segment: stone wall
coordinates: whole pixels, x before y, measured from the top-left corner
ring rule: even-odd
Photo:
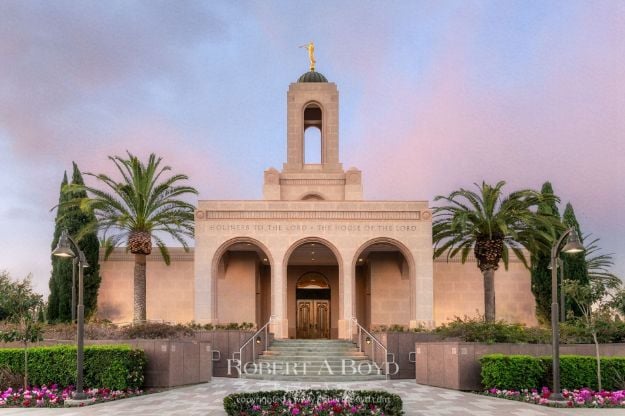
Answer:
[[[410,321],[410,283],[409,278],[406,274],[402,274],[401,265],[401,255],[398,253],[373,253],[369,256],[370,264],[371,294],[370,295],[370,318],[372,327],[379,325],[391,325],[395,324],[407,327]]]
[[[434,265],[434,318],[437,325],[466,315],[472,317],[484,313],[484,302],[483,277],[472,254],[464,265],[454,258],[448,262],[444,258],[435,260]],[[537,321],[535,315],[535,302],[531,289],[531,276],[529,270],[519,261],[511,258],[508,270],[501,264],[499,269],[495,272],[496,318],[512,322],[524,323],[529,326],[537,326]]]
[[[157,250],[147,257],[147,319],[186,323],[193,320],[194,306],[194,272],[193,253],[186,253],[180,248],[170,248],[171,264],[167,266]],[[121,250],[117,250],[106,260],[100,257],[100,272],[102,279],[98,296],[98,317],[107,319],[117,323],[128,323],[133,321],[133,293],[134,255]]]
[[[223,323],[237,322],[235,323],[250,322],[254,323],[256,320],[256,299],[257,287],[256,289],[258,267],[256,253],[250,252],[234,252],[229,254],[226,267],[224,271],[220,273],[217,282],[217,288],[219,295],[217,299],[217,307],[219,316],[223,318]]]

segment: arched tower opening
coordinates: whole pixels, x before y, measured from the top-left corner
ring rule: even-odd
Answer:
[[[323,139],[322,134],[323,130],[322,125],[323,119],[322,110],[318,104],[314,103],[309,103],[304,110],[304,133],[303,138],[304,158],[303,163],[306,165],[319,165],[323,163]]]

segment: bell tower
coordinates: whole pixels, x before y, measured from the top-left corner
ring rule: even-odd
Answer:
[[[264,200],[362,200],[362,187],[361,172],[354,168],[344,171],[339,159],[339,94],[335,83],[330,83],[321,73],[312,70],[299,77],[298,81],[290,84],[287,96],[287,160],[281,172],[271,168],[265,171],[264,186]],[[312,161],[306,160],[306,146],[319,146],[319,159]],[[318,141],[309,140],[311,130],[315,130],[320,137]]]

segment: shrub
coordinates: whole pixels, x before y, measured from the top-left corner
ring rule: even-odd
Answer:
[[[230,416],[238,416],[244,413],[252,404],[272,403],[278,400],[282,401],[309,400],[314,403],[334,399],[341,399],[348,398],[353,404],[362,403],[370,403],[376,405],[382,410],[384,414],[390,416],[403,414],[402,408],[403,404],[401,399],[398,395],[382,391],[350,390],[351,391],[336,389],[310,389],[306,390],[285,391],[281,390],[231,394],[225,397],[223,401],[226,413]]]
[[[560,375],[562,388],[573,389],[584,388],[597,389],[598,385],[597,380],[597,375],[596,358],[591,356],[564,355],[560,357]],[[620,390],[625,388],[625,357],[601,357],[602,388],[606,390]],[[552,360],[550,356],[541,357],[547,370],[547,381],[551,386],[552,378]]]
[[[465,317],[464,320],[456,316],[455,320],[436,328],[434,332],[446,338],[459,338],[466,342],[482,342],[490,344],[495,343],[538,343],[549,342],[550,334],[548,330],[539,328],[533,328],[529,329],[522,324],[510,323],[501,320],[493,322],[485,322],[483,318],[479,316],[474,318]]]
[[[135,338],[152,339],[175,338],[179,338],[194,335],[194,330],[188,326],[182,325],[181,324],[173,325],[162,323],[153,323],[147,322],[145,323],[131,325],[123,328],[124,338],[134,339]]]
[[[146,361],[143,350],[132,349],[129,345],[113,345],[109,346],[85,346],[84,378],[85,386],[92,388],[107,388],[117,390],[142,387],[144,379],[144,372]],[[47,385],[56,384],[64,386],[75,384],[76,366],[76,346],[53,346],[51,347],[37,347],[29,349],[29,380],[32,385]],[[0,366],[5,365],[13,372],[18,373],[23,372],[23,349],[8,348],[0,350]]]
[[[253,329],[255,325],[249,322],[221,324],[216,326],[209,324],[200,324],[193,322],[182,324],[159,323],[149,322],[121,327],[106,321],[98,321],[85,324],[85,338],[92,340],[131,339],[135,338],[150,339],[182,338],[194,336],[196,331],[231,330],[241,330],[248,331]],[[76,324],[49,324],[44,327],[44,339],[50,339],[71,340],[75,338],[76,334]],[[4,327],[0,322],[0,330]]]
[[[599,343],[619,343],[625,341],[625,322],[611,319],[596,319],[595,324]],[[593,343],[592,333],[584,322],[578,319],[572,319],[560,325],[560,329],[561,339],[563,343]]]
[[[486,389],[492,388],[514,390],[537,388],[544,386],[552,386],[552,356],[537,357],[518,355],[491,354],[483,356],[480,360],[482,367],[482,383]],[[561,387],[570,390],[584,388],[596,389],[598,385],[597,380],[595,356],[562,355],[560,359],[560,373]],[[606,390],[620,390],[625,388],[625,357],[601,357],[602,375],[602,387]]]
[[[108,322],[101,321],[99,322],[92,322],[86,323],[84,327],[85,339],[95,340],[104,339],[119,339],[123,338],[122,330],[117,326]],[[44,327],[44,339],[74,340],[76,336],[77,330],[76,324],[70,323],[58,323],[54,324],[49,324]]]
[[[546,373],[546,368],[544,363],[541,358],[523,355],[513,355],[492,354],[483,356],[480,360],[482,368],[481,372],[482,382],[485,388],[512,389],[528,389],[540,387],[543,383]]]

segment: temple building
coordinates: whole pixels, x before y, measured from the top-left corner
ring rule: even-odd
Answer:
[[[287,94],[287,115],[286,160],[281,169],[269,168],[264,173],[263,200],[233,201],[200,200],[196,209],[195,246],[191,253],[172,248],[172,265],[166,266],[157,252],[147,257],[147,319],[220,324],[250,322],[260,327],[271,319],[271,329],[277,338],[347,338],[350,322],[355,319],[367,328],[400,325],[406,328],[431,327],[458,317],[473,316],[483,312],[483,282],[474,258],[461,265],[460,261],[433,260],[432,237],[432,215],[427,201],[387,201],[363,200],[362,172],[355,168],[344,169],[339,156],[339,93],[337,86],[312,69],[290,85]],[[114,322],[132,321],[133,283],[133,256],[119,249],[107,261],[101,261],[102,280],[97,314]],[[499,269],[496,274],[497,318],[536,325],[529,271],[519,262],[511,260],[509,270]],[[320,146],[318,160],[306,160],[306,146]]]

